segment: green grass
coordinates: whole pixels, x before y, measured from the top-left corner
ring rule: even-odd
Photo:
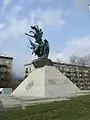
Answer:
[[[0,111],[0,120],[90,120],[90,96],[83,96],[81,97],[71,98],[71,100],[65,101],[56,102],[44,104],[32,106],[26,107],[26,109],[25,110],[19,109],[21,108],[15,109],[8,109],[4,111]]]

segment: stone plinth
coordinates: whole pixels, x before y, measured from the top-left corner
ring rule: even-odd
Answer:
[[[52,98],[63,97],[72,95],[73,93],[80,92],[80,89],[74,84],[62,73],[55,67],[53,66],[46,66],[38,68],[31,72],[25,80],[13,91],[11,95],[19,98],[26,97],[27,99],[30,98]]]

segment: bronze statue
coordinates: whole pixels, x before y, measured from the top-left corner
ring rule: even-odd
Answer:
[[[29,36],[28,37],[28,38],[30,42],[31,46],[31,47],[28,48],[33,49],[32,55],[34,52],[36,56],[37,55],[39,57],[46,57],[47,58],[49,54],[49,49],[50,49],[48,41],[45,39],[43,42],[42,38],[43,34],[42,28],[41,30],[38,25],[33,25],[35,26],[31,26],[31,29],[34,31],[30,31],[28,32],[33,34],[33,35],[26,33],[24,34]],[[32,42],[29,37],[31,37],[35,39],[35,43]]]

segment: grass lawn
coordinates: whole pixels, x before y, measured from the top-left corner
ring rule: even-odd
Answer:
[[[9,109],[5,111],[0,111],[0,120],[90,120],[90,96],[83,96],[81,97],[71,98],[71,100],[65,101],[56,102],[44,104],[32,106],[26,107],[26,109],[25,110],[19,109],[21,108],[15,109]]]

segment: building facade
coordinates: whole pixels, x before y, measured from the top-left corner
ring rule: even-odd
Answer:
[[[13,58],[11,57],[9,57],[5,55],[0,55],[0,88],[6,88],[7,86],[7,88],[11,86],[12,78],[12,70]]]

